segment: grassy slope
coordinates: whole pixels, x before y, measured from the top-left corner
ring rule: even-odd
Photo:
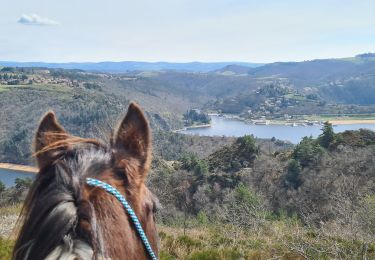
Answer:
[[[284,221],[275,221],[266,223],[255,230],[245,231],[229,226],[203,226],[187,230],[185,236],[182,228],[159,227],[159,232],[161,240],[161,250],[160,259],[361,259],[366,256],[370,259],[375,258],[375,244],[364,244],[358,240],[344,240],[342,238],[319,233],[302,227],[298,222]]]
[[[304,227],[295,219],[286,218],[277,220],[267,221],[251,230],[245,231],[239,228],[228,225],[220,226],[208,224],[199,224],[195,221],[190,222],[190,228],[187,229],[185,235],[182,227],[169,227],[161,225],[158,226],[159,235],[161,240],[160,260],[179,259],[280,259],[330,259],[334,258],[349,259],[361,259],[366,256],[369,259],[375,258],[375,244],[364,244],[359,240],[354,239],[350,240],[346,240],[339,237],[316,232],[315,230]],[[0,259],[10,259],[11,251],[15,240],[9,239],[11,228],[13,223],[8,222],[8,218],[15,219],[21,209],[21,205],[18,205],[0,208],[0,228],[7,227],[5,232],[0,235]]]

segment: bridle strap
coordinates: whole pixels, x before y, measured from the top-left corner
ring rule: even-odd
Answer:
[[[86,184],[90,186],[98,187],[105,190],[106,191],[114,196],[118,199],[125,209],[131,220],[138,234],[142,241],[145,248],[148,253],[149,257],[153,260],[157,260],[157,258],[154,252],[153,251],[151,246],[141,225],[134,211],[126,200],[125,198],[117,189],[110,185],[106,183],[96,179],[91,178],[87,178],[86,180]]]

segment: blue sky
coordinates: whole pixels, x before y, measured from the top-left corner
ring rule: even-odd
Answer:
[[[3,0],[1,5],[0,26],[0,60],[61,62],[74,61],[118,61],[125,60],[148,61],[247,61],[251,62],[296,61],[319,58],[346,57],[366,52],[375,52],[375,0],[316,0],[312,1],[296,0],[265,0],[261,1],[245,0],[110,0]]]

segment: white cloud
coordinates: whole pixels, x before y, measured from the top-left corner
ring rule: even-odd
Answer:
[[[23,14],[18,20],[17,22],[21,24],[28,25],[41,25],[39,26],[48,25],[58,25],[59,23],[53,20],[48,18],[42,17],[36,14],[27,14],[29,15]]]

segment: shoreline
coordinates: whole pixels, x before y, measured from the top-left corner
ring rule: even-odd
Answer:
[[[224,118],[237,120],[245,122],[250,124],[263,125],[294,125],[292,124],[302,125],[307,124],[307,127],[309,123],[313,123],[315,125],[321,125],[325,122],[327,121],[333,125],[342,125],[365,124],[375,124],[375,119],[352,119],[354,118],[346,119],[340,119],[336,118],[330,119],[326,118],[306,119],[286,120],[264,119],[251,119],[253,120],[242,118],[236,115],[231,115],[225,114],[227,115],[222,115]],[[254,123],[254,121],[258,121],[263,123]],[[217,114],[212,114],[213,116],[217,116]]]
[[[248,124],[257,125],[266,125],[270,126],[274,125],[297,126],[303,126],[308,127],[313,125],[308,124],[311,123],[314,125],[323,125],[323,123],[327,121],[333,125],[344,125],[367,124],[375,124],[375,119],[349,119],[315,120],[294,120],[296,121],[291,120],[285,121],[287,120],[275,120],[269,119],[271,120],[258,119],[263,122],[259,123],[253,123],[259,120],[254,120],[254,121],[246,119],[237,116],[227,115],[222,116],[227,119],[238,120],[244,122]],[[171,132],[177,133],[188,130],[203,128],[207,128],[212,127],[212,123],[209,124],[201,125],[188,126],[181,129],[173,130]],[[219,116],[215,114],[214,116]]]
[[[211,122],[210,124],[198,125],[188,126],[181,129],[172,130],[172,132],[178,133],[179,132],[193,129],[200,128],[208,128],[212,126]]]
[[[189,129],[200,128],[207,128],[212,126],[211,122],[210,124],[196,125],[189,126],[185,127],[185,129]]]
[[[343,120],[339,120],[333,119],[335,120],[329,120],[327,121],[333,125],[344,125],[361,124],[375,124],[375,119],[357,119],[359,120],[353,119]]]
[[[27,173],[32,173],[37,174],[39,170],[35,167],[24,165],[20,165],[8,163],[0,163],[0,169],[10,170],[19,171]]]

